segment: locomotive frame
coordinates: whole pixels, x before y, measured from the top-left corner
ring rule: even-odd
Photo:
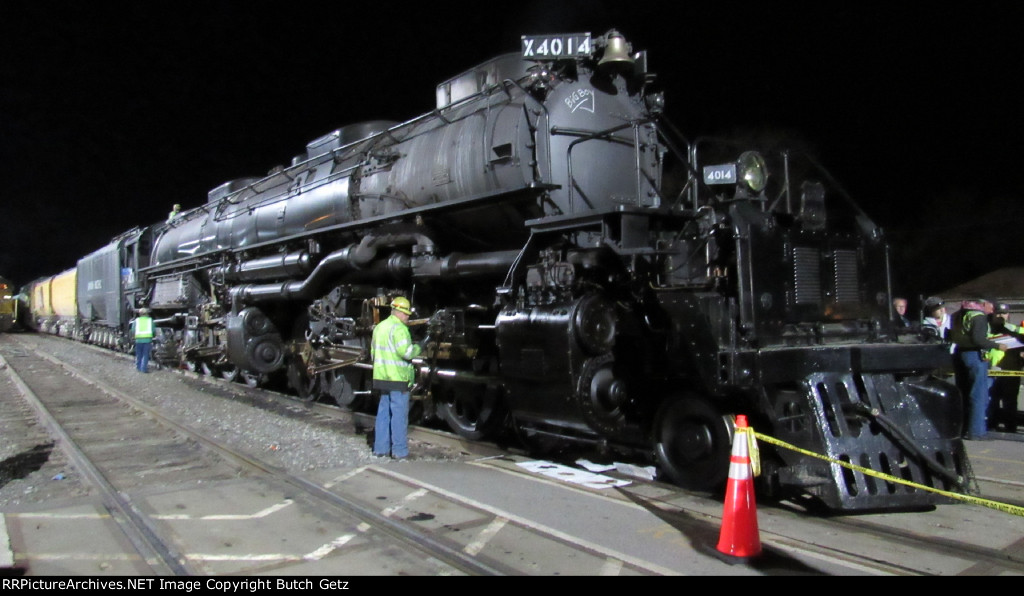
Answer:
[[[414,398],[465,437],[482,438],[511,428],[536,448],[570,444],[641,452],[656,461],[663,476],[687,488],[711,491],[725,484],[735,414],[746,414],[755,428],[800,447],[941,489],[963,488],[969,468],[960,434],[960,398],[955,388],[929,375],[949,358],[944,345],[897,331],[890,323],[889,251],[883,234],[811,158],[791,150],[765,151],[716,139],[685,140],[666,119],[646,52],[638,52],[614,29],[599,37],[582,34],[523,37],[523,53],[502,55],[438,85],[436,110],[406,122],[374,121],[346,126],[308,144],[305,152],[262,176],[231,180],[211,190],[205,203],[166,221],[128,231],[78,262],[76,338],[129,350],[128,322],[135,308],[150,307],[156,322],[155,359],[255,384],[283,374],[301,399],[327,398],[352,409],[371,403],[367,341],[393,295],[407,295],[422,316],[413,324],[434,339],[419,361]],[[794,452],[765,449],[763,491],[810,495],[832,509],[850,511],[928,506],[943,500],[931,493],[888,483]]]

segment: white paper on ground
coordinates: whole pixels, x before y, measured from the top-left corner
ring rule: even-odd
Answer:
[[[593,488],[607,488],[630,485],[630,481],[617,479],[577,469],[547,461],[529,461],[516,464],[532,472],[560,480]]]

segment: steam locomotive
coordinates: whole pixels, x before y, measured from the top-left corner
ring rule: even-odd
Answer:
[[[61,333],[117,348],[130,349],[127,324],[135,308],[150,307],[158,327],[154,356],[159,360],[255,384],[283,375],[302,399],[328,399],[354,409],[372,402],[368,342],[392,297],[404,294],[415,304],[414,335],[433,339],[419,360],[414,396],[424,408],[465,437],[482,438],[512,429],[528,444],[541,448],[568,444],[648,454],[669,480],[695,490],[715,490],[727,480],[735,414],[746,414],[755,429],[805,450],[941,489],[960,489],[969,470],[961,435],[961,402],[956,389],[929,374],[948,360],[946,347],[892,327],[889,251],[883,234],[810,156],[795,150],[749,146],[721,139],[686,139],[669,123],[646,56],[614,29],[600,36],[583,33],[523,37],[521,51],[499,56],[437,85],[435,110],[405,122],[371,121],[348,125],[309,143],[305,151],[265,175],[228,181],[210,191],[206,201],[163,222],[125,232],[77,264],[77,319]],[[832,509],[849,511],[930,506],[943,497],[846,469],[797,450],[762,447],[763,491],[810,496]]]

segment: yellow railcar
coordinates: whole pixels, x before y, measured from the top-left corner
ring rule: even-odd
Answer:
[[[76,286],[77,280],[77,268],[72,268],[54,276],[40,279],[31,283],[26,293],[29,298],[30,311],[27,324],[38,331],[71,337],[74,333],[77,314]]]

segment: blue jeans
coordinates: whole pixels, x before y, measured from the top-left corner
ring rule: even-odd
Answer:
[[[967,434],[973,438],[985,436],[987,432],[986,415],[990,399],[990,389],[993,381],[988,375],[990,366],[987,360],[982,359],[982,351],[965,351],[957,353],[967,371],[970,388],[969,394]]]
[[[390,455],[396,458],[408,457],[407,431],[410,393],[406,391],[382,391],[375,422],[375,434],[373,451],[375,455]]]
[[[136,360],[136,366],[138,371],[143,372],[148,372],[148,365],[150,358],[152,343],[150,342],[136,342],[135,346]]]

